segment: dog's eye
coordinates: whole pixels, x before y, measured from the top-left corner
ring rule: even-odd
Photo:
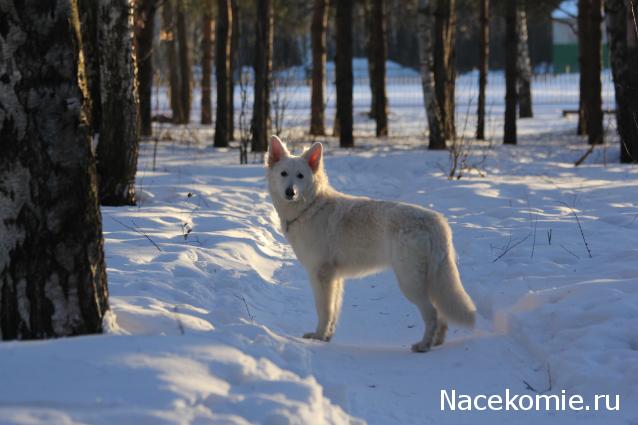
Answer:
[[[285,171],[282,171],[281,174],[282,177],[287,177],[288,175],[289,174]]]
[[[297,178],[302,179],[304,178],[304,175],[300,173],[298,173],[297,176]]]

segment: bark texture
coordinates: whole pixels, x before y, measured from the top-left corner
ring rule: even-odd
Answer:
[[[635,0],[633,3],[634,7],[632,12],[632,2],[625,0],[605,0],[605,6],[612,71],[615,89],[617,129],[620,141],[620,160],[624,163],[638,162],[638,97],[636,93],[638,89],[638,29],[635,24],[635,19],[638,19],[638,12]]]
[[[601,0],[579,0],[579,22],[580,76],[579,134],[588,134],[588,144],[602,144],[604,140],[602,103],[601,62],[601,49],[602,35],[601,31],[602,17],[602,7]]]
[[[371,16],[372,26],[374,30],[371,35],[374,48],[372,51],[373,60],[374,64],[373,69],[373,83],[374,88],[373,105],[372,111],[376,122],[376,137],[388,136],[388,117],[387,108],[388,104],[386,90],[386,67],[387,51],[386,28],[386,21],[384,0],[373,0],[372,5]]]
[[[100,72],[98,36],[98,7],[95,0],[78,0],[78,8],[79,12],[82,37],[82,43],[83,55],[85,63],[85,71],[90,96],[87,100],[90,114],[90,119],[92,135],[98,134],[100,130],[101,120]]]
[[[201,124],[206,125],[212,124],[212,109],[211,86],[212,63],[213,57],[212,52],[214,41],[214,23],[212,15],[213,5],[213,0],[205,0],[202,18],[202,35],[201,48],[202,62],[201,67],[202,71],[201,80]]]
[[[152,91],[154,70],[153,69],[153,43],[155,27],[155,16],[158,5],[158,0],[137,0],[135,7],[135,44],[138,68],[138,85],[140,109],[140,131],[143,136],[152,136]]]
[[[254,97],[252,123],[252,144],[251,148],[253,152],[264,152],[267,147],[268,139],[270,128],[270,93],[272,66],[273,30],[273,15],[272,0],[257,0],[256,39],[254,69],[255,76],[254,89]]]
[[[433,31],[435,19],[432,0],[419,0],[418,9],[418,40],[420,67],[423,91],[424,101],[428,123],[429,135],[429,149],[445,149],[446,146],[438,101],[436,94],[433,66]]]
[[[480,0],[480,30],[481,34],[480,43],[479,86],[479,90],[477,112],[477,121],[476,138],[479,140],[485,140],[485,120],[486,108],[485,110],[487,78],[489,71],[489,57],[490,19],[490,4],[489,0]]]
[[[336,2],[336,41],[337,45],[335,62],[336,74],[337,108],[337,114],[335,127],[338,127],[339,138],[341,147],[349,148],[354,146],[353,129],[353,71],[352,66],[353,48],[352,44],[353,40],[352,28],[353,6],[353,0],[340,0]]]
[[[455,57],[456,19],[456,0],[437,0],[435,16],[434,73],[437,98],[440,108],[445,138],[447,140],[451,140],[456,136],[455,127],[455,82],[456,78]]]
[[[505,107],[504,134],[504,144],[517,144],[517,103],[518,98],[517,87],[517,71],[518,41],[517,20],[517,0],[508,0],[506,3],[506,14],[505,18],[506,22],[505,53],[506,68],[505,70],[506,84]]]
[[[518,0],[517,7],[517,21],[518,41],[517,45],[518,55],[517,59],[519,116],[522,118],[529,118],[533,117],[531,83],[533,75],[531,65],[528,37],[528,21],[525,2]]]
[[[174,0],[164,0],[162,7],[162,20],[164,48],[166,51],[166,55],[169,77],[169,97],[172,113],[172,123],[179,123],[184,121],[184,113],[181,100],[181,88],[180,81],[176,30],[175,7]]]
[[[139,105],[137,88],[136,67],[132,36],[133,18],[128,0],[99,0],[99,35],[101,98],[101,108],[102,118],[97,153],[97,162],[99,198],[102,205],[135,205],[135,177],[137,169],[139,142]]]
[[[312,82],[311,105],[311,113],[310,134],[315,135],[325,135],[325,105],[324,92],[325,80],[326,54],[326,38],[328,19],[328,13],[329,9],[328,0],[315,0],[311,28],[312,56]]]
[[[229,140],[229,119],[228,114],[233,112],[228,109],[230,91],[229,80],[230,70],[233,15],[230,0],[218,0],[218,6],[217,29],[215,59],[216,67],[217,100],[216,105],[216,116],[214,142],[214,147],[227,147]]]
[[[3,55],[0,64],[0,225],[0,338],[5,340],[55,337],[102,332],[102,318],[108,309],[108,295],[96,182],[95,160],[90,148],[90,129],[88,104],[84,101],[88,96],[80,38],[77,0],[60,0],[45,7],[37,0],[0,2],[0,50]]]
[[[240,42],[240,17],[238,1],[236,0],[231,0],[232,24],[231,44],[229,64],[230,64],[228,75],[228,85],[229,89],[228,96],[228,134],[229,140],[235,140],[234,135],[235,101],[234,103],[235,79],[236,70],[242,71],[238,66]]]
[[[177,20],[176,24],[178,43],[179,75],[180,92],[179,93],[182,113],[181,120],[176,123],[180,124],[188,124],[190,121],[192,80],[191,71],[191,67],[186,20],[187,20],[184,0],[177,0]]]

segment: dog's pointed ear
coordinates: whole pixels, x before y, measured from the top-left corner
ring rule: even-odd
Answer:
[[[267,158],[267,165],[269,168],[273,167],[276,163],[285,158],[289,156],[289,152],[283,142],[275,135],[273,135],[270,140]]]
[[[306,160],[313,173],[316,173],[319,169],[321,165],[322,159],[323,147],[320,142],[316,142],[305,152],[304,152],[303,156]]]

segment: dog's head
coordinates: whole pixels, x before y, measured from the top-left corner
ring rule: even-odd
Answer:
[[[316,142],[300,156],[291,155],[283,143],[277,136],[272,136],[269,145],[268,154],[266,160],[267,177],[271,196],[275,199],[288,203],[307,202],[315,196],[318,187],[324,180],[323,166],[322,143]]]

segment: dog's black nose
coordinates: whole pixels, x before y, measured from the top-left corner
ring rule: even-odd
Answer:
[[[285,189],[285,194],[288,199],[292,199],[294,197],[295,193],[293,187],[289,187]]]

